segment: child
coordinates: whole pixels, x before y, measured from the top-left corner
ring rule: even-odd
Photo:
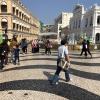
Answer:
[[[13,62],[15,66],[18,60],[18,65],[19,63],[20,65],[19,61],[20,62],[19,58],[19,54],[20,48],[19,50],[19,45],[17,45],[13,47],[13,55],[14,59]]]

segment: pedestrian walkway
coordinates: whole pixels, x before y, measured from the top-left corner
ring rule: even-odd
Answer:
[[[95,52],[93,52],[93,59],[89,59],[91,58],[89,57],[86,59],[84,59],[84,56],[80,57],[80,52],[74,51],[73,53],[72,51],[70,52],[71,62],[71,69],[70,67],[72,81],[68,82],[65,82],[64,72],[61,72],[60,77],[60,81],[58,85],[56,86],[51,86],[48,81],[48,78],[53,76],[56,69],[56,64],[57,52],[55,51],[53,51],[52,55],[44,55],[43,50],[42,52],[38,54],[39,53],[34,54],[28,53],[29,54],[19,55],[21,56],[20,61],[21,59],[21,64],[19,65],[14,65],[10,64],[4,68],[4,70],[0,72],[0,100],[100,100],[100,53],[99,51]]]

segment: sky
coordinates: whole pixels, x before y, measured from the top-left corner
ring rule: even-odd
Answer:
[[[30,10],[28,11],[31,11],[34,16],[35,16],[41,21],[45,24],[53,24],[54,20],[57,16],[61,14],[61,12],[72,12],[73,9],[77,3],[81,4],[85,6],[85,8],[89,9],[93,4],[97,4],[100,5],[100,0],[22,0],[22,2],[25,6],[26,7]]]

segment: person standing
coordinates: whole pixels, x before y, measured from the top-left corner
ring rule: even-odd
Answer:
[[[40,53],[39,52],[39,40],[37,38],[36,43],[37,48],[36,52]]]
[[[28,44],[26,38],[22,39],[20,44],[22,49],[22,52],[26,54],[27,52],[27,48]]]
[[[4,55],[5,57],[5,61],[4,62],[6,66],[8,63],[8,55],[10,51],[10,49],[8,45],[8,41],[6,40],[5,39],[3,46],[3,50],[5,51]]]
[[[88,39],[87,41],[87,51],[91,57],[92,59],[92,55],[90,51],[90,43]]]
[[[10,62],[13,62],[13,47],[17,45],[18,44],[17,40],[17,36],[15,35],[14,35],[10,42],[10,51],[11,53]]]
[[[14,46],[13,51],[14,58],[13,62],[15,66],[17,62],[17,60],[19,65],[20,63],[19,56],[20,48],[19,50],[19,45],[15,45],[17,46]]]
[[[32,48],[32,53],[35,53],[36,48],[35,50],[36,47],[36,43],[35,40],[32,40],[31,46]]]
[[[3,69],[4,65],[7,65],[8,63],[8,59],[9,47],[7,43],[8,43],[8,39],[5,38],[5,35],[3,35],[3,39],[1,44],[0,45],[0,61],[1,59],[0,63],[1,61],[0,68],[1,69]]]
[[[46,56],[48,51],[47,45],[48,41],[49,40],[45,40],[44,42],[45,52]]]
[[[9,48],[6,41],[3,41],[2,45],[1,43],[0,46],[0,61],[1,59],[0,63],[1,61],[0,68],[1,69],[3,69],[4,65],[7,65],[8,63],[8,56]]]
[[[48,56],[50,54],[51,56],[51,51],[52,45],[50,41],[48,39],[47,46],[47,50]]]
[[[66,82],[70,81],[69,71],[70,63],[70,59],[68,53],[67,43],[66,40],[62,40],[61,43],[61,45],[58,49],[58,55],[57,64],[57,68],[55,74],[52,79],[49,80],[51,84],[52,85],[56,85],[58,83],[59,79],[59,75],[62,70],[66,73],[65,74]]]
[[[5,67],[4,66],[5,54],[4,47],[3,43],[1,44],[0,45],[0,68],[1,70]]]

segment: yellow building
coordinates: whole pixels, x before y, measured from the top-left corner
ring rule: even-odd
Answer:
[[[23,5],[20,1],[21,0],[0,0],[0,24],[1,22],[0,27],[0,32],[3,32],[7,27],[8,31],[7,33],[9,38],[13,38],[12,37],[15,33],[18,37],[18,41],[19,40],[23,38],[28,38],[26,39],[31,40],[35,38],[35,39],[37,38],[40,31],[40,24],[39,20],[30,13]]]

